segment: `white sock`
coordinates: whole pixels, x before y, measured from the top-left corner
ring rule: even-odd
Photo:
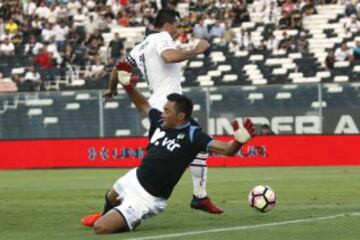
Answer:
[[[195,159],[191,162],[190,167],[189,166],[192,175],[193,183],[193,194],[198,198],[203,198],[207,196],[206,186],[207,180],[207,171],[208,173],[207,163],[208,153],[204,152],[202,152],[197,155]]]

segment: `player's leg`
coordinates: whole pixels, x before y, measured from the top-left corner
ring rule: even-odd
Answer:
[[[128,226],[126,221],[122,214],[117,210],[114,208],[106,213],[106,214],[100,217],[95,223],[93,227],[94,232],[97,234],[107,234],[119,232],[128,230]]]
[[[119,196],[112,187],[111,189],[107,191],[104,198],[105,198],[105,202],[103,211],[100,215],[100,212],[97,212],[86,216],[81,219],[82,224],[85,226],[89,227],[93,227],[95,223],[100,217],[104,215],[116,206],[120,205],[121,201],[119,198]]]
[[[192,176],[193,184],[193,196],[192,200],[190,204],[191,208],[196,209],[202,210],[210,213],[219,214],[223,213],[223,210],[214,204],[207,195],[206,184],[207,186],[207,176],[208,172],[207,161],[209,154],[206,152],[200,152],[191,163],[189,167]],[[199,123],[195,119],[191,118],[190,120],[191,124],[200,127]]]
[[[193,183],[193,196],[192,200],[190,204],[191,208],[205,211],[210,213],[217,214],[222,214],[223,210],[214,204],[211,200],[207,195],[206,187],[207,181],[207,174],[208,170],[207,163],[208,153],[204,152],[199,153],[189,166],[191,172]]]
[[[208,153],[204,152],[200,153],[199,153],[196,157],[191,163],[189,167],[191,172],[193,183],[193,195],[197,197],[198,198],[203,198],[207,196],[206,186],[207,182],[207,163]]]

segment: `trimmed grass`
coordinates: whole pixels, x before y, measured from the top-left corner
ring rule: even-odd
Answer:
[[[83,239],[125,239],[228,227],[263,224],[297,219],[321,217],[345,213],[360,212],[360,167],[333,167],[327,168],[318,167],[314,168],[209,168],[208,191],[213,200],[226,210],[220,217],[189,209],[189,204],[192,192],[192,181],[188,170],[182,178],[169,201],[166,211],[158,216],[147,220],[134,232],[117,234],[106,236],[95,236],[90,229],[83,227],[80,223],[81,217],[96,210],[102,210],[104,192],[128,169],[93,169],[0,171],[0,239],[8,240],[17,239],[35,240],[44,239],[60,240]],[[358,240],[360,235],[360,215],[328,220],[252,229],[230,231],[178,237],[172,239],[258,239],[277,240],[285,239],[298,240],[309,239],[324,240],[335,239]],[[259,184],[266,184],[272,187],[277,194],[277,205],[270,213],[262,214],[254,211],[247,205],[247,195],[251,188]]]

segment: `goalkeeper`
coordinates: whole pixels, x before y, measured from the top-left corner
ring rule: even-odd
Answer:
[[[88,215],[82,219],[82,223],[87,226],[92,227],[96,234],[106,234],[124,231],[132,231],[146,218],[156,215],[165,209],[167,200],[186,169],[196,155],[201,151],[210,151],[225,155],[231,155],[237,152],[243,144],[249,141],[255,134],[255,129],[250,119],[246,119],[244,126],[240,126],[236,120],[233,124],[234,132],[234,140],[227,142],[215,140],[202,131],[200,127],[191,124],[191,119],[193,104],[190,99],[182,95],[174,93],[167,96],[167,101],[162,112],[150,106],[146,98],[130,84],[130,80],[120,80],[133,103],[142,114],[148,114],[150,120],[149,143],[147,147],[147,152],[138,168],[133,169],[123,176],[119,178],[105,195],[105,206],[102,214]]]

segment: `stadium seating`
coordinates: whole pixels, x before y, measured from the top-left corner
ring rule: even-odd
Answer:
[[[320,108],[326,115],[332,107],[341,108],[335,99],[343,101],[351,108],[359,102],[356,92],[360,78],[360,61],[335,61],[333,70],[324,65],[329,50],[336,50],[344,41],[352,49],[360,38],[357,34],[347,31],[344,26],[350,20],[345,14],[345,5],[341,4],[316,5],[318,14],[303,17],[303,30],[290,29],[286,30],[277,30],[273,32],[276,41],[280,41],[284,31],[289,35],[296,38],[304,32],[309,45],[309,51],[302,52],[293,48],[288,50],[280,49],[265,50],[261,49],[242,49],[225,44],[223,39],[213,38],[210,52],[200,55],[184,64],[182,83],[184,87],[194,88],[188,92],[195,100],[195,115],[205,128],[208,124],[207,116],[214,117],[226,116],[231,117],[247,115],[258,116],[265,114],[269,117],[285,113],[290,107],[294,115],[319,114]],[[54,74],[53,79],[45,80],[41,92],[11,94],[0,94],[0,103],[1,138],[44,138],[73,137],[99,137],[141,135],[146,133],[147,122],[140,119],[134,107],[125,96],[121,95],[112,102],[102,103],[100,90],[107,88],[109,75],[99,80],[86,79],[86,72],[90,66],[80,66],[67,64]],[[24,55],[24,45],[16,50],[16,56],[1,56],[0,61],[0,70],[3,78],[0,82],[0,92],[24,91],[22,87],[11,80],[24,77],[27,67],[33,64],[33,59]],[[144,38],[146,29],[144,26],[122,27],[116,24],[107,31],[102,32],[104,44],[99,51],[100,58],[106,58],[109,43],[116,32],[125,39],[124,46],[127,51]],[[257,10],[259,1],[248,5],[251,21],[231,29],[238,37],[244,28],[251,33],[253,43],[257,48],[264,39],[262,33],[265,27],[262,17],[262,12]],[[140,80],[137,86],[141,89],[147,89],[146,81]],[[322,84],[322,101],[319,102],[319,89],[318,83]],[[214,23],[214,19],[205,19],[209,26]],[[106,64],[105,69],[109,72],[112,64]],[[141,123],[133,125],[135,118]],[[181,7],[186,9],[186,4],[180,3]]]

